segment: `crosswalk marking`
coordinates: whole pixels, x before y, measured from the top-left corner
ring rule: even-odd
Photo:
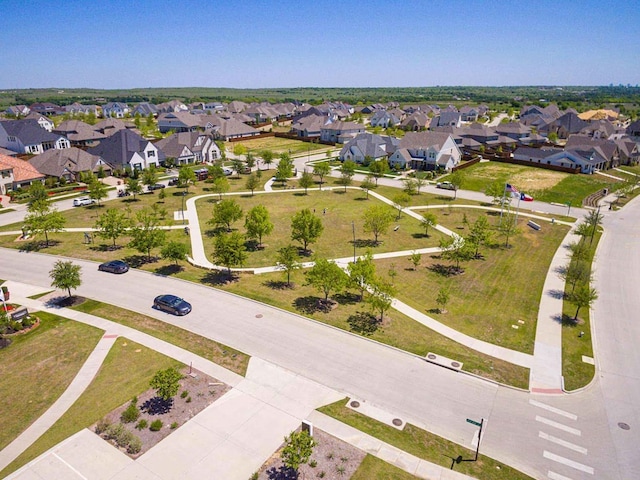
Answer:
[[[582,454],[585,455],[587,454],[587,449],[556,437],[548,434],[544,432],[540,431],[539,433],[539,437],[562,446]]]
[[[577,415],[571,413],[543,403],[529,398],[529,403],[532,405],[549,411],[573,420],[577,420]]]
[[[548,478],[552,480],[573,480],[570,478],[552,471],[548,471]]]
[[[565,431],[574,435],[581,436],[581,431],[579,430],[554,421],[540,416],[536,416],[535,419],[537,421],[561,430]]]
[[[543,457],[557,462],[581,471],[592,475],[595,473],[593,468],[583,464],[552,453],[545,450],[543,453]]]

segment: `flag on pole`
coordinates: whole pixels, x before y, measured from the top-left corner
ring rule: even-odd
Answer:
[[[506,186],[506,191],[510,193],[512,197],[520,197],[520,192],[512,185],[507,183]]]
[[[528,202],[533,201],[533,197],[530,196],[530,195],[523,193],[520,194],[520,198],[522,201],[526,201]]]

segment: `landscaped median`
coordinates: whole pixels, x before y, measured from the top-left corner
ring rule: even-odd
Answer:
[[[402,430],[393,427],[361,414],[345,406],[347,398],[321,408],[317,410],[348,425],[417,457],[449,469],[452,465],[452,460],[460,456],[464,459],[473,459],[475,452],[407,423]],[[454,466],[454,470],[482,480],[522,480],[532,478],[513,468],[480,454],[477,461],[464,461]]]

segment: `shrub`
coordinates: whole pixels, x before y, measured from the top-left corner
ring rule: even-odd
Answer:
[[[170,426],[171,429],[174,429],[178,427],[178,423],[177,422],[173,422]]]
[[[258,480],[259,476],[259,472],[255,472],[250,476],[249,480]]]
[[[140,452],[142,447],[142,443],[139,437],[135,436],[132,436],[127,447],[127,452],[130,454],[136,454]]]
[[[147,427],[148,423],[146,419],[141,419],[137,424],[135,428],[139,430],[141,430]]]
[[[192,400],[190,396],[188,396],[185,401],[187,402],[185,403],[191,403]]]
[[[121,424],[123,430],[119,430],[118,433],[114,439],[119,447],[127,447],[134,437],[134,435],[129,431]]]
[[[341,466],[336,467],[336,472],[340,475],[344,475],[346,471],[346,468],[344,466],[340,465]]]
[[[317,465],[317,461],[314,459],[309,462],[309,466],[312,468],[315,468]]]
[[[160,430],[161,429],[163,425],[161,420],[157,419],[159,420],[154,420],[150,425],[150,430],[155,432]]]
[[[125,429],[124,425],[120,423],[116,424],[112,424],[108,426],[104,433],[105,433],[105,438],[109,440],[114,440],[119,436],[120,436]]]
[[[324,478],[326,474],[326,472],[325,471],[321,471],[316,475],[320,478]]]
[[[102,419],[98,421],[95,427],[95,433],[99,435],[100,435],[106,431],[111,424],[110,420],[106,418],[102,418]]]
[[[183,399],[187,397],[188,396],[188,392],[189,391],[185,390],[181,392],[180,398],[184,398]]]
[[[131,402],[122,414],[120,418],[123,423],[131,423],[139,419],[140,413],[139,409],[135,403]]]
[[[331,452],[327,454],[326,457],[329,460],[333,459],[334,455],[334,454],[335,453]]]

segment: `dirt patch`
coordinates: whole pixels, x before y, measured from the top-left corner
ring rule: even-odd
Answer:
[[[120,448],[132,458],[137,458],[210,405],[228,391],[231,387],[194,369],[191,373],[196,376],[189,375],[189,368],[185,368],[181,372],[184,376],[180,382],[180,388],[177,395],[173,399],[168,410],[148,408],[159,403],[154,390],[150,389],[138,396],[137,401],[138,419],[133,422],[123,424],[127,430],[140,439],[142,445],[140,451],[134,454],[127,453],[126,448]],[[90,428],[95,432],[96,426],[106,419],[110,424],[117,424],[121,422],[121,416],[130,403],[128,402],[106,415],[105,418]],[[162,427],[157,431],[151,431],[150,426],[156,420],[162,421]],[[141,422],[147,425],[143,428],[138,428]],[[105,438],[104,434],[100,435]]]
[[[299,469],[299,478],[313,479],[320,478],[327,480],[345,480],[350,478],[356,471],[366,456],[365,452],[318,429],[314,429],[313,437],[317,444],[314,448],[308,464],[302,465]],[[282,463],[279,451],[265,462],[259,471],[258,480],[286,480],[294,478]]]
[[[549,170],[537,169],[530,169],[529,171],[518,173],[512,177],[512,181],[514,185],[516,185],[519,190],[525,192],[545,190],[553,187],[566,177],[566,174]]]

